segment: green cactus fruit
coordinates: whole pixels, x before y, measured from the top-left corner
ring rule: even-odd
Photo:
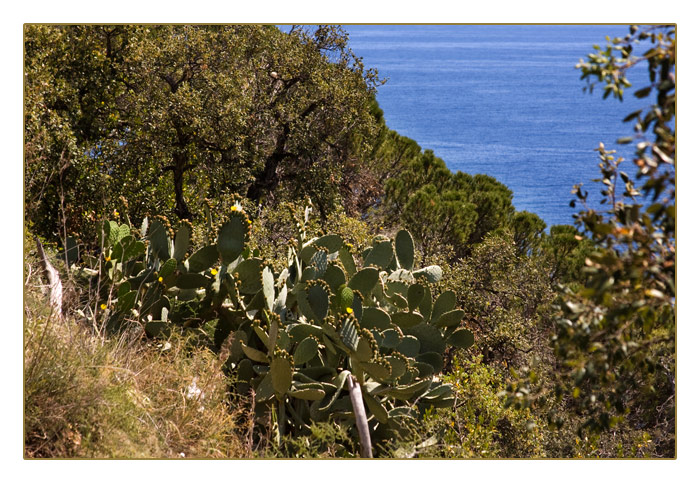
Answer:
[[[352,277],[357,271],[356,265],[353,257],[351,253],[347,247],[342,247],[338,252],[338,257],[342,264],[348,277]]]
[[[344,345],[352,351],[356,351],[359,343],[359,326],[355,318],[351,316],[347,316],[342,321],[339,328],[339,336]]]
[[[287,393],[291,386],[293,377],[294,362],[291,356],[285,351],[280,349],[276,349],[270,364],[270,374],[272,378],[272,382],[273,388],[279,400]]]
[[[401,339],[396,347],[396,350],[407,357],[416,357],[420,352],[421,347],[418,338],[409,335],[405,335]]]
[[[407,293],[406,298],[408,305],[409,311],[413,312],[419,305],[422,301],[425,295],[425,287],[419,283],[415,283],[409,287]]]
[[[233,212],[228,221],[223,224],[219,230],[217,241],[216,245],[222,260],[223,264],[229,264],[236,260],[243,251],[248,237],[249,230],[246,216],[240,212]]]
[[[259,258],[249,258],[251,259],[244,260],[234,268],[232,275],[237,275],[241,283],[239,288],[240,294],[251,295],[255,294],[262,289],[262,281],[261,272],[263,264],[263,260]]]
[[[387,348],[392,349],[396,348],[399,344],[400,340],[400,336],[398,332],[394,329],[390,328],[382,332],[382,346]]]
[[[372,290],[379,279],[379,272],[376,268],[370,267],[362,269],[353,275],[348,284],[348,286],[352,289],[360,291],[363,295],[368,293]]]
[[[272,312],[274,304],[275,301],[274,276],[269,266],[265,266],[262,271],[262,288],[265,299],[266,304],[266,308]]]
[[[208,269],[219,260],[219,254],[216,245],[208,245],[198,250],[189,257],[184,263],[185,269],[190,273],[198,273]]]
[[[333,293],[337,292],[339,287],[346,284],[346,279],[345,274],[342,268],[335,263],[328,264],[324,275],[323,276],[323,280],[327,282],[330,288]]]
[[[316,338],[312,336],[309,336],[301,341],[297,346],[294,352],[294,360],[297,365],[301,365],[306,363],[313,359],[318,353],[318,342]]]
[[[437,265],[433,265],[413,272],[413,276],[416,278],[424,278],[430,283],[435,283],[439,281],[442,277],[442,269]]]
[[[175,286],[182,289],[195,289],[209,286],[210,279],[204,275],[197,273],[181,273],[175,280]]]
[[[422,323],[404,330],[404,334],[416,336],[420,343],[420,353],[431,352],[435,352],[441,354],[445,351],[446,345],[441,333],[438,329],[433,326],[426,323]]]
[[[432,366],[435,373],[441,372],[443,368],[443,357],[440,353],[434,352],[423,352],[416,357],[417,362],[422,362],[428,364]]]
[[[352,289],[346,286],[342,286],[337,290],[338,304],[339,308],[342,313],[346,313],[348,308],[352,308],[352,304],[354,300],[354,293]]]
[[[391,314],[391,321],[405,332],[405,330],[418,325],[423,322],[423,318],[420,314],[413,312],[398,312]]]
[[[449,290],[440,294],[435,301],[430,319],[433,323],[437,322],[442,315],[453,310],[456,304],[456,296],[455,292]]]
[[[163,263],[159,271],[159,276],[165,279],[174,272],[177,267],[177,260],[174,258],[170,258]]]
[[[364,267],[374,265],[384,270],[388,267],[394,255],[392,244],[390,240],[382,241],[375,244],[364,260]]]
[[[388,313],[381,309],[376,307],[365,307],[364,306],[360,325],[364,328],[384,330],[389,328],[391,323],[391,318]]]
[[[474,344],[474,335],[470,330],[466,329],[458,329],[447,338],[446,343],[452,346],[463,349],[467,349]]]
[[[414,242],[410,233],[405,230],[401,230],[396,234],[395,241],[396,257],[401,268],[409,271],[413,270],[414,260]]]
[[[388,413],[384,406],[376,399],[371,395],[363,391],[362,395],[365,402],[370,412],[380,423],[385,424],[388,422]]]
[[[458,325],[466,313],[462,309],[457,309],[445,313],[440,316],[438,320],[433,324],[437,327],[452,327]]]
[[[152,252],[162,261],[164,261],[170,258],[170,248],[171,243],[165,227],[160,221],[156,219],[151,224],[149,228],[148,235]]]
[[[190,244],[191,228],[187,223],[183,223],[179,228],[175,236],[174,243],[173,258],[180,262],[184,258],[189,248]]]

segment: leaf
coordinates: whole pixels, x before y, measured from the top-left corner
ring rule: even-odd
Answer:
[[[250,359],[256,362],[263,363],[268,363],[269,360],[266,354],[258,350],[248,346],[241,342],[241,346],[246,356]]]
[[[433,266],[426,267],[417,271],[413,272],[414,277],[419,278],[424,277],[428,282],[433,283],[438,282],[442,277],[442,269],[436,265],[431,265]]]
[[[286,357],[276,357],[271,361],[270,368],[270,374],[272,378],[272,384],[273,388],[279,397],[280,396],[286,394],[291,387],[293,374],[293,368],[291,363]]]
[[[219,254],[215,245],[209,245],[198,250],[189,257],[184,263],[188,272],[195,273],[201,272],[208,269],[219,260]]]
[[[182,224],[178,230],[175,236],[174,245],[173,258],[180,262],[183,259],[190,245],[190,241],[191,231],[187,224]]]
[[[391,315],[392,324],[393,323],[402,329],[406,329],[417,325],[423,322],[423,318],[421,314],[413,312],[398,312]]]
[[[300,342],[297,346],[294,353],[294,360],[296,365],[301,365],[313,359],[317,355],[318,351],[318,344],[317,340],[313,337],[307,337]]]
[[[447,338],[446,343],[452,346],[464,349],[471,347],[474,343],[474,335],[470,330],[466,329],[458,329],[452,334]]]
[[[391,262],[394,254],[392,244],[390,240],[386,240],[378,243],[373,247],[365,259],[364,264],[365,267],[372,265],[378,266],[380,269],[385,270]]]
[[[233,213],[228,221],[221,226],[218,236],[216,245],[224,264],[229,264],[236,260],[243,250],[248,236],[248,227],[243,215],[238,213]]]
[[[405,230],[401,230],[396,234],[395,241],[396,254],[400,267],[409,271],[413,269],[414,261],[414,242],[410,233]]]
[[[376,268],[368,267],[362,269],[353,275],[348,285],[351,289],[357,290],[364,294],[369,293],[378,281],[379,277],[379,273]]]
[[[459,324],[466,313],[462,309],[457,309],[445,313],[441,315],[437,322],[435,322],[435,327],[452,327]]]
[[[455,292],[449,290],[440,294],[436,300],[434,304],[431,317],[431,321],[435,322],[445,313],[453,310],[456,304],[456,296]]]

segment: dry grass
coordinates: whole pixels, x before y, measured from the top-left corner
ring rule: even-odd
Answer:
[[[85,324],[69,316],[62,322],[49,311],[46,298],[41,292],[41,281],[34,268],[25,285],[25,335],[24,339],[25,377],[24,399],[25,409],[25,458],[239,458],[252,456],[250,445],[244,444],[248,419],[244,404],[239,411],[232,411],[228,391],[229,383],[221,370],[221,362],[215,353],[190,343],[186,338],[174,336],[167,341],[146,341],[138,333],[114,338],[97,335]]]

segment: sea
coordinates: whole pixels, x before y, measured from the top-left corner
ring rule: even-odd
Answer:
[[[591,94],[582,92],[585,85],[574,65],[593,51],[593,45],[606,46],[606,37],[623,37],[629,26],[612,25],[346,25],[350,47],[367,68],[375,68],[386,82],[378,88],[377,98],[389,128],[416,141],[424,149],[433,150],[452,171],[490,175],[512,189],[514,208],[535,213],[549,225],[571,224],[576,210],[570,207],[573,184],[583,183],[592,200],[599,200],[601,185],[591,182],[599,173],[596,149],[601,142],[628,160],[621,165],[630,175],[636,172],[631,161],[633,145],[615,145],[618,138],[632,135],[633,124],[621,122],[627,114],[648,105],[651,99],[636,100],[632,91],[648,82],[648,74],[642,64],[628,73],[634,88],[626,90],[622,103],[611,97],[603,101],[601,85]]]

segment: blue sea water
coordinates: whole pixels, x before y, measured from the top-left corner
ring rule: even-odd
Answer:
[[[570,223],[575,210],[569,207],[572,185],[583,182],[594,198],[601,188],[589,180],[599,175],[596,149],[600,142],[629,159],[634,148],[614,144],[617,138],[632,135],[632,125],[621,121],[627,114],[648,104],[650,99],[638,100],[632,95],[633,89],[627,89],[623,103],[611,97],[602,101],[602,90],[598,87],[592,95],[581,91],[585,85],[574,65],[593,50],[592,44],[605,45],[605,36],[624,36],[629,28],[620,25],[552,26],[434,25],[428,26],[348,25],[349,45],[368,67],[375,67],[388,82],[379,87],[377,97],[389,128],[417,141],[423,149],[431,149],[454,171],[489,174],[513,190],[513,203],[517,209],[537,213],[548,225]],[[628,75],[634,87],[642,87],[648,78],[641,66]],[[631,175],[636,171],[629,160],[623,164]]]

